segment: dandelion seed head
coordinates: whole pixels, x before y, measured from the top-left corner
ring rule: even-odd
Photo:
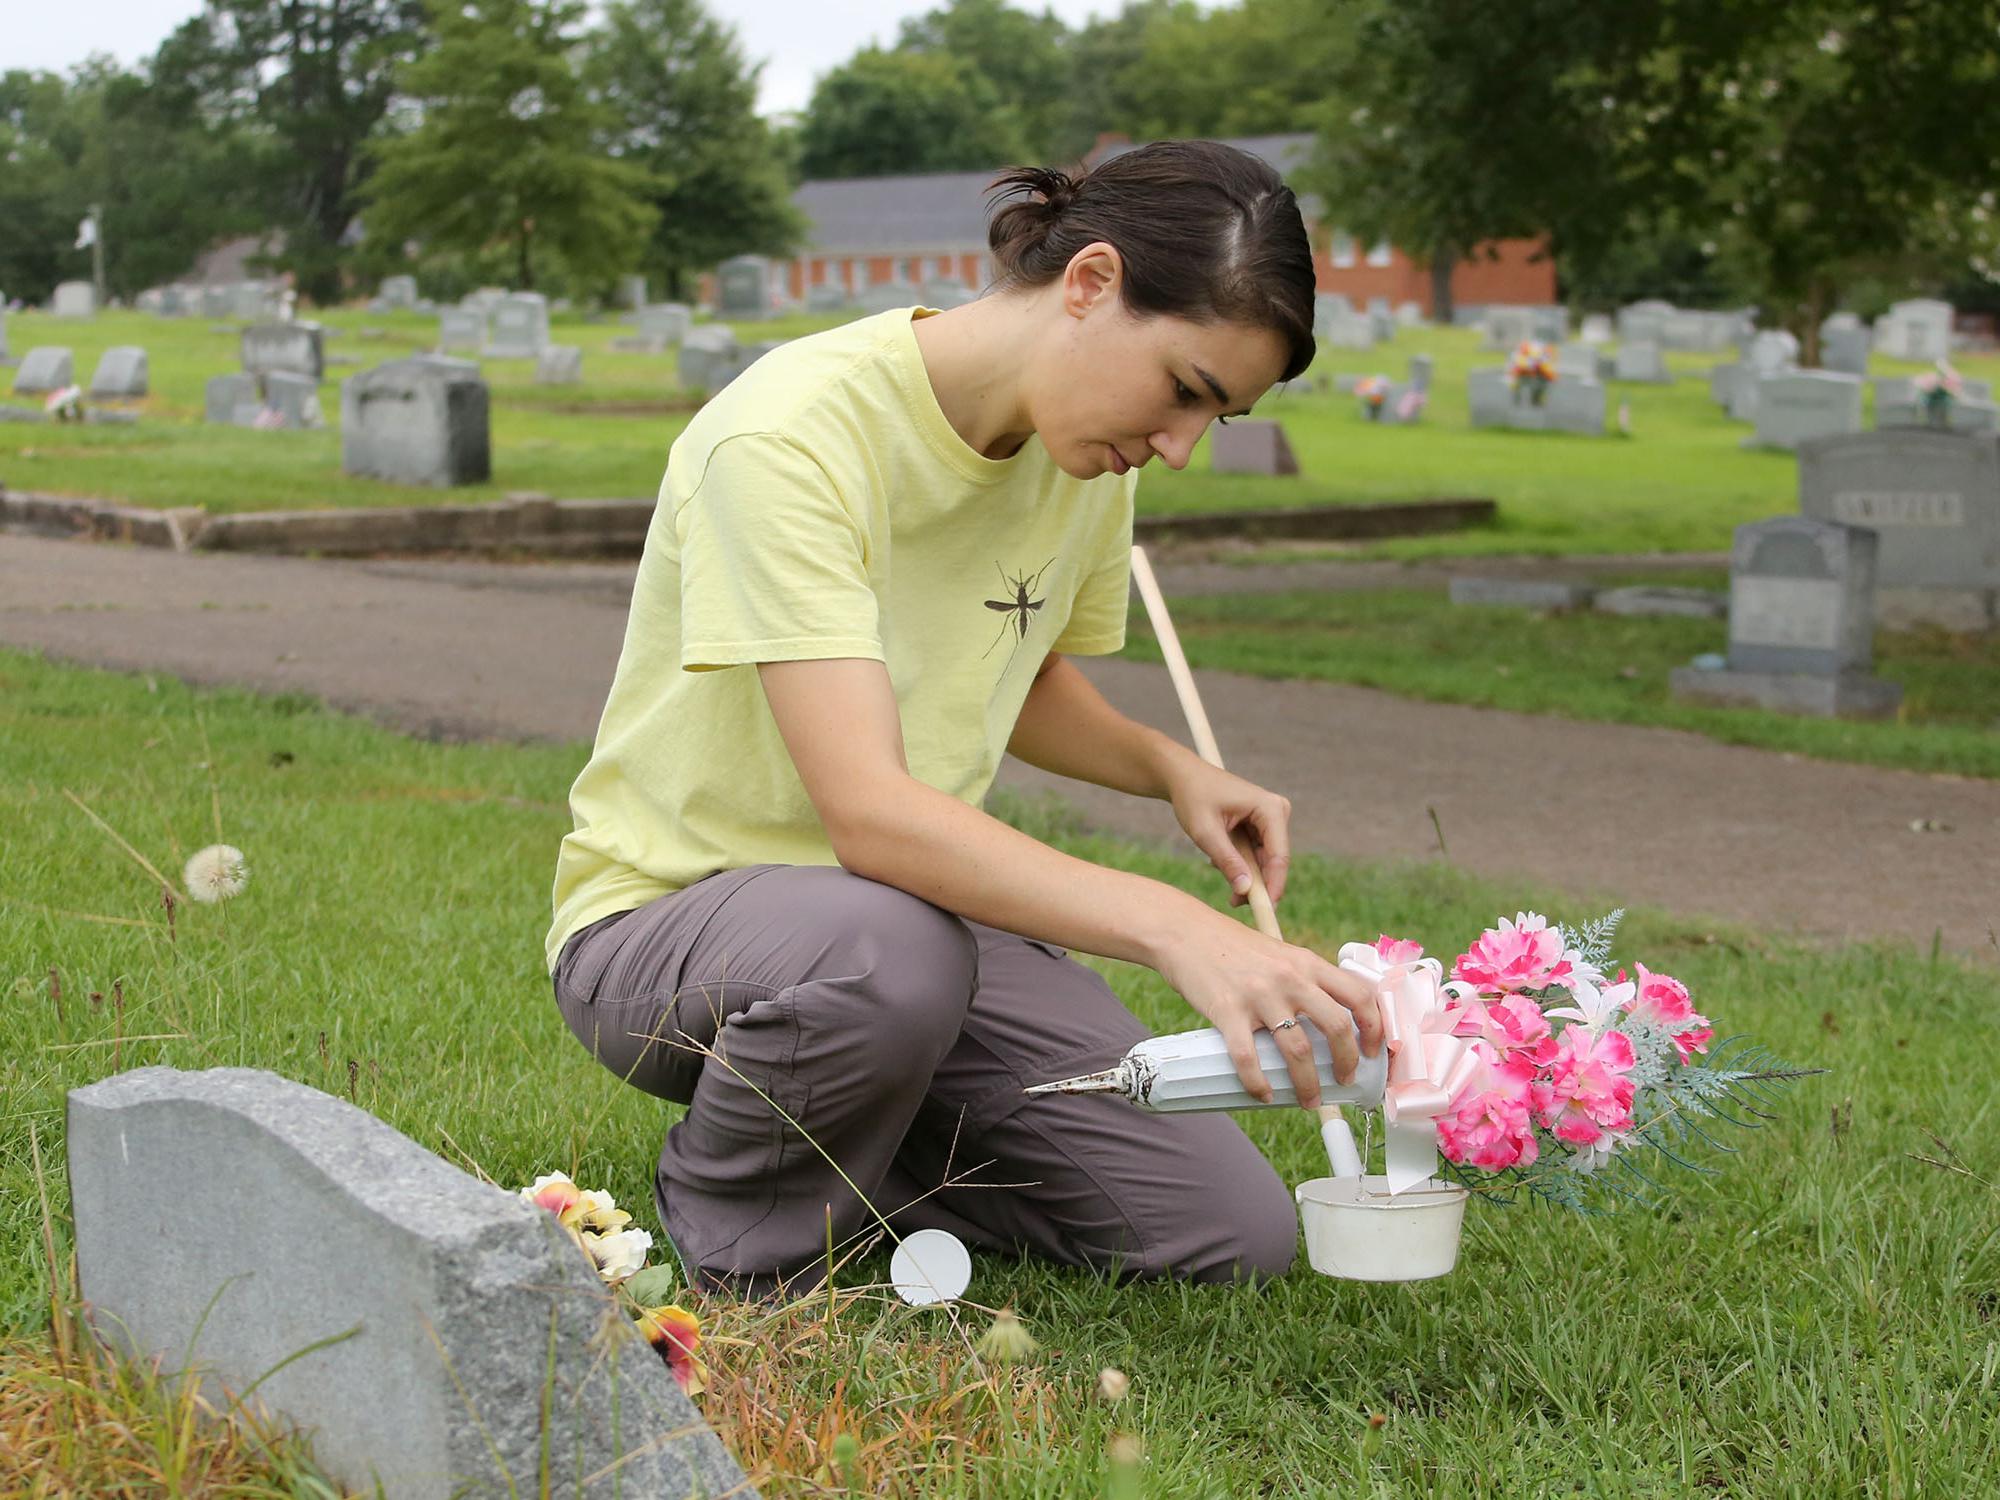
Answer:
[[[207,904],[219,903],[238,894],[247,886],[248,874],[244,854],[232,846],[218,843],[199,850],[188,859],[183,872],[185,888],[190,899]]]

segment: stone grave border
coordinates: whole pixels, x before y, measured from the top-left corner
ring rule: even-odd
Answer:
[[[182,551],[226,551],[325,556],[368,556],[386,553],[521,552],[560,556],[637,557],[656,509],[654,499],[554,499],[538,494],[511,494],[502,500],[482,503],[211,514],[199,507],[159,509],[13,490],[0,483],[0,531],[123,542]],[[1275,540],[1356,540],[1430,534],[1488,525],[1497,518],[1497,502],[1482,498],[1448,498],[1387,503],[1247,509],[1223,513],[1137,517],[1134,524],[1135,541],[1162,543],[1222,539]]]

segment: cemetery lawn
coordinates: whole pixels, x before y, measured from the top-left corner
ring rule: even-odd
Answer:
[[[88,323],[24,312],[8,319],[9,344],[16,358],[38,344],[72,347],[79,383],[86,384],[104,347],[135,343],[149,350],[152,390],[138,427],[0,424],[0,481],[13,488],[157,506],[201,505],[214,513],[274,509],[479,502],[522,491],[572,498],[645,498],[656,494],[668,449],[699,402],[676,384],[676,356],[611,353],[609,341],[631,331],[615,321],[587,322],[577,313],[553,318],[552,340],[584,349],[582,386],[535,386],[532,361],[490,359],[494,480],[445,492],[348,478],[339,473],[338,381],[364,367],[432,347],[436,316],[338,309],[319,315],[330,331],[328,357],[356,362],[330,367],[321,393],[329,430],[270,434],[203,424],[205,380],[239,368],[240,323],[107,311]],[[1182,473],[1151,465],[1138,488],[1142,514],[1190,514],[1243,508],[1481,496],[1500,502],[1498,522],[1474,531],[1373,543],[1353,551],[1372,556],[1726,551],[1735,525],[1796,509],[1796,464],[1791,454],[1742,450],[1747,425],[1728,421],[1707,398],[1708,355],[1671,355],[1680,380],[1671,386],[1613,383],[1612,400],[1630,405],[1633,435],[1596,438],[1470,429],[1464,391],[1467,371],[1501,363],[1472,329],[1411,329],[1375,351],[1324,350],[1311,375],[1402,373],[1414,352],[1435,357],[1434,400],[1420,428],[1384,427],[1364,421],[1353,398],[1336,392],[1266,395],[1255,414],[1282,419],[1303,471],[1296,479],[1212,474],[1205,442]],[[736,328],[743,339],[797,337],[840,320],[802,316]],[[2000,355],[1964,358],[1965,373],[2000,380]],[[1911,373],[1919,366],[1877,358],[1874,374]]]
[[[768,1494],[1523,1496],[1579,1487],[1620,1496],[1982,1494],[2000,1467],[2000,1169],[1989,1080],[2000,1070],[2000,972],[1896,946],[1820,950],[1638,912],[1618,949],[1685,979],[1706,1011],[1822,1076],[1803,1081],[1718,1175],[1675,1180],[1671,1207],[1601,1219],[1566,1218],[1530,1205],[1473,1205],[1457,1275],[1408,1287],[1337,1283],[1300,1268],[1266,1290],[1110,1285],[1088,1275],[981,1257],[969,1296],[982,1309],[1011,1305],[1043,1347],[1025,1366],[984,1376],[940,1317],[883,1298],[881,1253],[846,1268],[835,1317],[822,1299],[784,1314],[688,1293],[710,1336],[707,1412]],[[30,1133],[45,1165],[56,1264],[70,1257],[62,1158],[65,1090],[137,1065],[263,1067],[353,1100],[434,1151],[511,1189],[555,1168],[611,1192],[657,1235],[650,1175],[669,1109],[593,1064],[559,1021],[540,962],[550,871],[583,747],[444,746],[400,736],[296,698],[193,692],[171,679],[98,673],[0,652],[0,817],[8,831],[0,936],[6,1109],[0,1123],[0,1335],[12,1340],[0,1386],[26,1374],[51,1308]],[[1441,865],[1386,872],[1305,861],[1293,873],[1286,928],[1320,949],[1387,929],[1448,953],[1500,913],[1526,906],[1580,919],[1534,891],[1477,882]],[[83,810],[87,807],[172,880],[190,851],[220,839],[245,851],[247,891],[223,907],[182,905],[170,933],[155,882]],[[1218,896],[1199,861],[1079,834],[1043,804],[1008,803],[1005,816],[1073,853]],[[1316,1130],[1298,1114],[1255,1112],[1238,1117],[1289,1182],[1324,1172]],[[1149,970],[1102,964],[1121,997],[1157,1029],[1198,1022]],[[1121,1432],[1144,1446],[1144,1472],[1113,1474],[1106,1447]],[[1112,1407],[1091,1396],[1104,1365],[1131,1376],[1131,1396]],[[227,1233],[227,1182],[198,1212],[197,1233]],[[1923,1164],[1935,1131],[1965,1156],[1963,1173]],[[964,1310],[974,1337],[990,1314]]]
[[[1176,631],[1193,666],[1274,678],[1304,678],[1379,688],[1406,697],[1581,719],[1682,729],[1720,741],[1865,765],[2000,778],[2000,635],[1957,635],[1941,630],[1877,631],[1876,673],[1905,687],[1902,714],[1894,721],[1823,720],[1748,708],[1720,708],[1681,703],[1668,694],[1668,672],[1699,654],[1727,651],[1727,621],[1452,605],[1443,591],[1397,590],[1201,596],[1177,599],[1171,605]],[[1128,655],[1154,662],[1162,659],[1142,610],[1135,604],[1128,628]],[[1720,572],[1675,574],[1674,585],[1723,589],[1728,578]],[[1599,583],[1662,583],[1658,574],[1626,578],[1608,571]]]

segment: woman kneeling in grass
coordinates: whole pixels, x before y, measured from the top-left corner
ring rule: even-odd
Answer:
[[[1135,476],[1155,455],[1181,469],[1206,428],[1311,362],[1314,275],[1296,198],[1258,158],[1211,142],[1163,142],[1113,157],[1081,178],[1034,168],[1004,176],[989,236],[998,277],[983,298],[947,312],[902,308],[796,341],[764,357],[703,408],[671,450],[614,680],[559,857],[547,956],[564,1020],[598,1059],[640,1088],[689,1108],[665,1136],[654,1189],[661,1220],[692,1276],[746,1292],[819,1280],[826,1250],[887,1214],[899,1232],[940,1226],[979,1246],[1028,1250],[1063,1264],[1205,1281],[1282,1274],[1295,1253],[1295,1212],[1283,1184],[1234,1123],[1222,1116],[1148,1116],[1097,1098],[1023,1097],[1024,1086],[1109,1065],[1147,1032],[1069,948],[1150,966],[1226,1035],[1247,1085],[1268,1098],[1250,1035],[1273,1026],[1304,1104],[1318,1103],[1303,1016],[1331,1037],[1341,1077],[1381,1044],[1369,986],[1306,949],[1269,939],[1182,891],[1063,854],[980,810],[1002,756],[1172,805],[1181,825],[1245,898],[1250,878],[1228,830],[1249,828],[1274,900],[1285,885],[1288,803],[1113,710],[1067,658],[1123,646]]]

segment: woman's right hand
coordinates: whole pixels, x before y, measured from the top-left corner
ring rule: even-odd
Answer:
[[[1310,1042],[1302,1027],[1279,1025],[1296,1017],[1315,1025],[1329,1040],[1337,1080],[1351,1083],[1361,1054],[1378,1056],[1384,1043],[1374,981],[1344,970],[1309,949],[1273,939],[1209,908],[1202,917],[1176,932],[1154,966],[1166,981],[1222,1033],[1239,1076],[1252,1096],[1267,1104],[1273,1093],[1259,1063],[1251,1036],[1258,1029],[1270,1029],[1289,1071],[1301,1107],[1311,1110],[1320,1104],[1319,1080]]]

